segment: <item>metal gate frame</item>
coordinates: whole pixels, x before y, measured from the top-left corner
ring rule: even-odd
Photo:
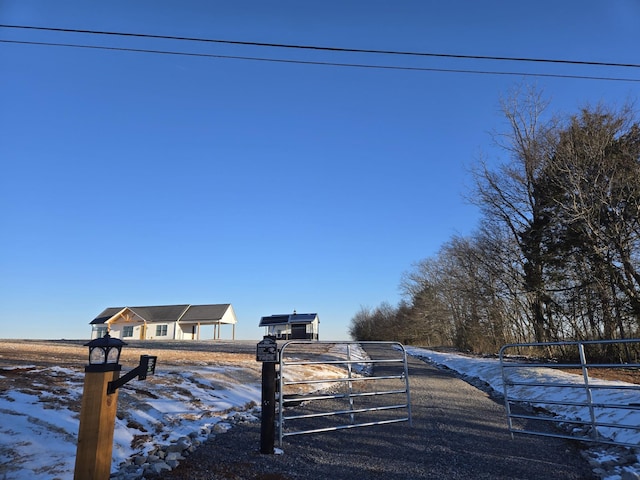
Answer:
[[[640,411],[640,403],[633,402],[621,403],[607,403],[594,401],[594,391],[624,390],[638,393],[640,398],[640,385],[619,385],[611,382],[607,383],[593,382],[588,369],[616,368],[635,369],[640,368],[639,363],[589,363],[584,346],[595,345],[622,344],[640,344],[640,339],[623,339],[619,340],[578,341],[536,343],[507,344],[500,349],[499,354],[503,385],[503,391],[509,431],[512,437],[514,433],[538,435],[629,447],[638,447],[640,443],[640,424],[609,423],[600,419],[598,415],[598,409],[621,409],[633,411]],[[508,349],[539,348],[555,347],[576,347],[579,361],[575,363],[548,363],[524,362],[504,357]],[[518,369],[581,369],[582,383],[567,383],[524,381],[511,380],[508,372]],[[511,411],[511,403],[523,403],[531,405],[566,405],[576,407],[587,407],[589,414],[588,420],[516,414]],[[584,389],[585,400],[581,402],[558,401],[542,399],[518,398],[508,389],[515,386],[532,386],[546,388]],[[577,426],[583,430],[582,434],[573,435],[514,428],[512,419],[519,419],[548,422],[560,427],[564,425]],[[604,437],[598,432],[598,426],[613,429],[627,429],[639,431],[639,441],[636,445]]]
[[[409,381],[406,350],[403,345],[397,342],[380,342],[372,341],[364,342],[294,341],[285,342],[279,349],[278,394],[278,430],[279,446],[282,447],[283,437],[297,435],[325,432],[346,429],[402,422],[407,422],[412,426]],[[333,360],[287,361],[285,357],[286,349],[292,345],[347,345],[346,360]],[[285,381],[284,374],[286,367],[294,365],[344,365],[346,369],[346,377],[342,378],[316,379],[311,380]],[[349,409],[297,415],[285,416],[285,404],[292,403],[307,402],[340,398],[347,399],[349,403]],[[350,422],[336,426],[286,432],[282,431],[286,420],[334,416],[349,415]],[[347,393],[325,393],[317,392],[311,395],[299,396],[294,399],[285,399],[283,393],[286,385],[310,385],[323,383],[346,384]],[[402,355],[398,358],[386,359],[353,359],[351,350],[354,345],[362,346],[367,345],[387,346],[391,349],[395,348]],[[378,364],[402,364],[401,374],[396,375],[374,376],[353,376],[353,364],[368,364],[372,366]],[[404,388],[395,390],[354,393],[353,386],[354,382],[370,382],[391,379],[404,380]],[[373,397],[402,394],[406,396],[406,403],[394,404],[365,408],[354,408],[354,398],[366,396]],[[400,410],[406,408],[406,415],[396,418],[384,420],[360,423],[355,423],[355,414],[360,413],[387,410]]]

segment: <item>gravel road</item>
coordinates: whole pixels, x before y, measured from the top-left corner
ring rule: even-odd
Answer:
[[[512,440],[507,429],[504,407],[486,394],[458,378],[451,372],[438,369],[419,360],[410,358],[409,363],[413,417],[413,427],[401,423],[286,438],[281,455],[263,455],[259,453],[260,425],[256,423],[242,424],[204,444],[172,471],[162,473],[162,479],[199,480],[228,479],[261,480],[328,479],[334,480],[373,479],[395,480],[428,479],[448,480],[453,479],[536,479],[595,479],[576,445],[566,440],[533,436],[517,436]]]

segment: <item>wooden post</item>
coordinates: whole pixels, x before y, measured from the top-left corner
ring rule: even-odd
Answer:
[[[74,480],[108,480],[110,475],[118,392],[107,394],[108,382],[119,379],[120,365],[114,365],[115,369],[108,371],[92,371],[89,365],[85,371],[85,376],[80,418]]]

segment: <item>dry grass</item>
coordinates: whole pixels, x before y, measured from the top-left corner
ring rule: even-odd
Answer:
[[[49,389],[55,388],[59,392],[64,392],[67,376],[63,374],[57,376],[51,373],[50,368],[56,366],[81,372],[88,363],[88,348],[83,344],[87,341],[60,340],[56,341],[16,340],[0,340],[0,390],[16,389],[32,393],[42,385]],[[241,367],[258,375],[259,364],[255,361],[255,353],[248,353],[256,350],[253,342],[221,342],[206,341],[202,342],[138,342],[127,345],[123,348],[120,362],[125,372],[138,364],[140,354],[157,355],[159,368],[164,365],[170,365],[187,367],[191,365],[212,365]],[[237,350],[240,353],[230,353]]]
[[[199,342],[137,342],[123,348],[120,363],[124,365],[136,365],[141,354],[155,355],[159,356],[159,362],[170,365],[181,365],[187,363],[194,363],[235,364],[249,362],[255,363],[255,353],[249,353],[254,344],[250,342],[236,342],[246,353],[229,353],[226,348],[228,342],[217,344],[211,341]],[[88,361],[88,348],[83,344],[87,341],[60,340],[56,341],[14,340],[0,340],[0,366],[23,366],[29,364],[40,367],[49,367],[55,365],[72,368],[77,367],[84,367]]]
[[[634,369],[594,368],[588,369],[589,377],[612,381],[619,381],[636,384],[640,384],[640,372],[638,369]],[[582,372],[581,369],[561,369],[565,372],[582,376]]]

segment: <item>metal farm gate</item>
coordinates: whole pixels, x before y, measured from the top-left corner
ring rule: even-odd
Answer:
[[[508,424],[511,434],[517,433],[548,436],[632,447],[640,447],[640,426],[635,420],[640,409],[640,385],[629,382],[598,380],[598,371],[606,370],[609,374],[624,379],[625,375],[637,373],[640,366],[640,339],[616,340],[509,344],[502,347],[499,354]],[[535,360],[542,352],[546,358],[569,358],[560,362]],[[567,415],[553,415],[554,406],[562,406],[563,410],[572,412]],[[522,413],[513,412],[516,405],[529,407]],[[601,359],[614,357],[620,360],[611,362]]]
[[[411,426],[411,413],[407,355],[403,345],[396,342],[342,342],[288,341],[279,347],[279,360],[277,406],[277,429],[280,448],[284,437],[401,422],[408,422]]]

